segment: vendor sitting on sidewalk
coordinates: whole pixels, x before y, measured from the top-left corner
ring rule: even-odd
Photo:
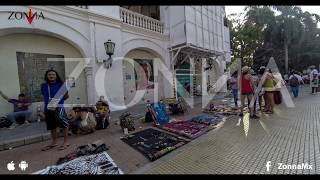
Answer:
[[[13,124],[11,125],[10,129],[15,128],[17,125],[18,124],[28,123],[29,118],[31,117],[31,113],[28,109],[28,105],[29,106],[32,104],[26,99],[24,94],[20,94],[18,95],[18,99],[10,99],[5,95],[4,95],[2,91],[0,91],[0,95],[6,100],[14,105],[14,112],[8,114],[7,117]],[[23,121],[19,121],[20,119],[24,119]]]
[[[97,123],[97,129],[104,129],[108,127],[109,125],[110,111],[108,103],[104,100],[104,96],[100,96],[99,100],[96,104],[96,113],[95,111]]]

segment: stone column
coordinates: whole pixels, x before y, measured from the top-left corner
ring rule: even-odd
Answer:
[[[94,94],[95,90],[94,86],[93,71],[93,67],[91,66],[86,66],[84,70],[86,79],[87,91],[88,104],[94,104],[95,102]]]

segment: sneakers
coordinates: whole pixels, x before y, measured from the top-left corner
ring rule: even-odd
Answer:
[[[17,127],[18,125],[14,123],[7,129],[13,129]]]

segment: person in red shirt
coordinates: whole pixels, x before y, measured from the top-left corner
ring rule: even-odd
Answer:
[[[239,116],[243,116],[243,110],[245,106],[245,99],[247,99],[249,100],[248,105],[251,102],[254,94],[253,83],[253,79],[250,73],[251,68],[247,66],[244,66],[242,69],[242,74],[240,78],[241,82],[240,88],[241,96],[241,112],[239,115]],[[256,119],[260,118],[253,113],[253,108],[251,105],[249,106],[250,118]]]

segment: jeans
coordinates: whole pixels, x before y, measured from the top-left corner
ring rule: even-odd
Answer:
[[[237,104],[238,98],[238,89],[232,89],[232,92],[234,99],[235,106],[238,106],[238,102]]]
[[[297,98],[299,93],[299,86],[293,87],[292,85],[291,90],[292,88],[292,92],[295,98]]]
[[[7,117],[12,123],[16,123],[17,122],[16,119],[18,118],[22,118],[24,117],[27,121],[31,116],[31,112],[29,111],[20,111],[18,112],[13,112],[8,114]]]
[[[317,93],[317,87],[312,87],[312,93]]]
[[[258,97],[255,98],[254,96],[252,97],[256,99],[254,99],[254,105],[253,114],[256,114],[256,109],[257,101]],[[250,108],[250,101],[248,96],[247,98],[248,104],[248,108]]]

